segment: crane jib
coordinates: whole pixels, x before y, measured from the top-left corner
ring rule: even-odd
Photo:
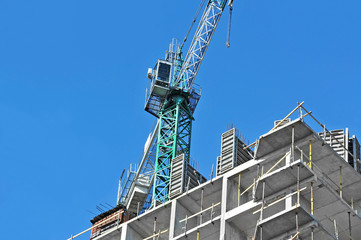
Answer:
[[[178,183],[172,176],[172,165],[181,162],[187,165],[190,159],[190,148],[192,128],[193,114],[201,95],[200,89],[194,82],[195,79],[218,24],[226,4],[228,0],[208,0],[208,1],[185,58],[182,58],[182,43],[181,48],[179,42],[173,39],[167,52],[165,60],[159,59],[153,69],[148,69],[147,76],[151,81],[146,93],[146,99],[145,110],[160,119],[158,122],[157,141],[152,141],[152,151],[154,158],[150,159],[154,165],[154,174],[152,178],[152,193],[147,195],[147,199],[151,196],[151,206],[156,206],[167,201],[183,191],[185,185],[178,189]],[[134,201],[129,198],[128,205],[135,209]],[[147,185],[148,187],[145,192],[149,193],[151,185]],[[206,0],[202,1],[201,6],[202,6]],[[232,0],[228,3],[232,5]]]
[[[204,12],[189,49],[186,56],[182,67],[177,78],[173,84],[173,87],[182,89],[186,91],[190,91],[194,82],[196,76],[198,72],[208,47],[216,28],[222,14],[227,1],[225,0],[220,1],[214,0],[210,0]]]

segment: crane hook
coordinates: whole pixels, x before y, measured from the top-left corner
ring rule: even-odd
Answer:
[[[229,23],[228,28],[227,41],[226,45],[228,49],[230,46],[230,41],[231,25],[232,16],[233,4],[233,0],[229,0],[228,4],[229,8]]]

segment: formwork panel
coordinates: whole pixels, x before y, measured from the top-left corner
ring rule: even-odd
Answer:
[[[233,128],[229,130],[222,134],[221,139],[221,155],[217,159],[217,168],[216,170],[217,176],[221,175],[227,172],[235,167],[252,159],[253,157],[253,152],[248,149],[243,148],[247,146],[237,137],[237,129]]]
[[[171,176],[170,184],[169,197],[172,199],[182,194],[184,191],[189,190],[205,182],[206,182],[206,178],[197,171],[189,162],[185,161],[185,155],[181,154],[173,159],[171,163],[171,171],[170,178]]]

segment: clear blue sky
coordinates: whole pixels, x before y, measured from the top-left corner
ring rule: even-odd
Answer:
[[[146,72],[148,67],[153,67],[158,58],[162,58],[172,37],[183,39],[193,18],[200,1],[183,0],[179,1],[124,1],[64,0],[60,1],[32,0],[1,0],[0,5],[0,150],[1,172],[0,177],[1,239],[34,239],[61,240],[90,227],[91,212],[97,212],[95,205],[116,202],[117,182],[123,168],[128,168],[130,163],[138,161],[154,118],[143,110],[145,91],[147,85]],[[279,0],[235,1],[232,26],[231,48],[225,48],[228,19],[228,9],[222,18],[196,80],[202,87],[202,97],[195,114],[192,143],[192,156],[199,164],[200,171],[208,177],[220,150],[220,136],[229,123],[233,123],[251,142],[271,128],[274,120],[283,118],[301,100],[330,129],[349,127],[351,132],[361,138],[360,92],[361,88],[361,2],[357,0],[305,0],[301,1]]]

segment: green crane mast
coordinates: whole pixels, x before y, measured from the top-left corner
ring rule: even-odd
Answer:
[[[182,58],[182,48],[177,41],[173,40],[167,53],[165,60],[159,60],[153,69],[148,69],[148,78],[152,80],[147,90],[145,110],[159,119],[159,124],[157,142],[152,200],[152,205],[155,206],[160,203],[163,203],[169,200],[169,192],[171,160],[181,154],[184,154],[185,160],[189,162],[193,114],[201,95],[200,88],[194,85],[194,81],[216,28],[228,0],[209,0],[206,7],[185,58]],[[232,6],[232,1],[229,1],[229,5]]]

